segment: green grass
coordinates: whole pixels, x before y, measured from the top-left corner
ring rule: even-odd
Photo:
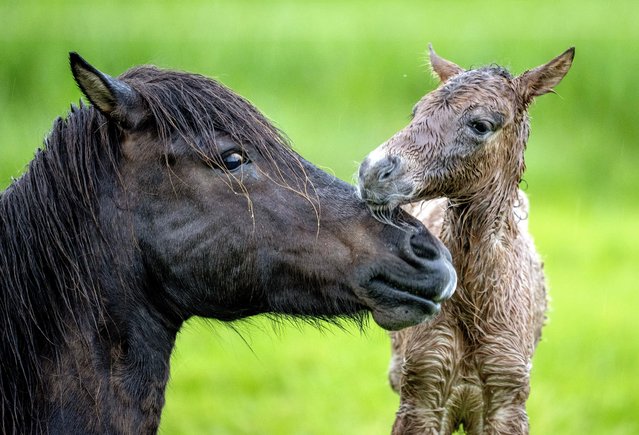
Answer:
[[[638,323],[635,310],[639,305],[639,295],[636,290],[636,261],[639,257],[639,229],[635,223],[639,216],[636,212],[627,215],[613,214],[603,210],[585,210],[577,207],[532,214],[532,226],[540,250],[544,253],[552,298],[550,318],[534,360],[532,393],[529,406],[533,427],[536,433],[625,433],[630,434],[639,432],[639,396],[635,382],[638,374],[636,360],[639,353],[639,341],[634,339]]]
[[[542,63],[574,44],[577,50],[574,66],[555,95],[542,96],[532,108],[532,133],[527,153],[527,190],[532,202],[531,228],[545,261],[553,299],[550,320],[534,361],[532,394],[529,403],[532,434],[639,434],[639,364],[637,268],[639,257],[639,154],[637,113],[639,52],[639,5],[634,1],[465,1],[343,1],[301,2],[292,0],[264,1],[133,2],[120,0],[107,3],[51,1],[45,2],[4,0],[0,5],[0,189],[20,174],[56,118],[81,97],[68,70],[67,51],[76,50],[99,68],[115,75],[135,64],[151,63],[215,76],[256,104],[290,136],[296,149],[312,161],[349,181],[364,155],[404,125],[415,101],[435,84],[425,69],[425,49],[430,40],[440,54],[464,66],[497,62],[517,73]],[[388,434],[398,400],[385,383],[389,345],[384,333],[373,325],[365,332],[278,326],[274,332],[267,320],[236,325],[242,337],[223,324],[191,321],[181,333],[172,362],[172,375],[161,429],[163,433],[270,434]]]

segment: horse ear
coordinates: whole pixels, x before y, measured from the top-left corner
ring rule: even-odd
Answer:
[[[454,63],[440,57],[436,54],[431,44],[429,42],[429,51],[430,65],[433,73],[439,78],[442,83],[447,81],[450,77],[459,74],[465,70]]]
[[[76,82],[91,104],[108,117],[113,119],[126,128],[133,128],[141,118],[139,115],[140,99],[136,91],[122,81],[101,72],[87,62],[75,52],[71,52],[69,56],[71,69]]]
[[[575,48],[571,47],[563,53],[545,64],[525,72],[514,79],[519,92],[526,104],[530,103],[534,97],[543,95],[550,92],[554,92],[554,87],[560,82],[570,69],[574,58]]]

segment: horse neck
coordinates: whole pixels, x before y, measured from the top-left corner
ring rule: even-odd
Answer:
[[[157,430],[168,373],[169,358],[179,324],[166,321],[152,304],[145,304],[145,284],[133,246],[130,227],[106,213],[100,203],[114,200],[103,193],[117,190],[115,176],[102,172],[109,164],[97,161],[87,167],[69,159],[82,153],[59,142],[46,151],[38,153],[24,176],[7,189],[0,198],[0,265],[3,271],[0,283],[2,306],[0,325],[5,332],[0,350],[3,368],[0,378],[0,410],[4,432],[12,432],[11,427],[31,428],[35,431],[66,431],[70,426],[91,432],[147,433]]]
[[[148,434],[157,432],[164,403],[165,388],[169,378],[169,361],[177,330],[166,326],[153,311],[141,306],[109,315],[110,319],[96,332],[81,333],[75,341],[70,340],[68,352],[61,355],[55,368],[54,381],[49,383],[51,397],[57,398],[56,408],[52,419],[54,428],[63,431],[73,423],[92,433],[133,433]]]

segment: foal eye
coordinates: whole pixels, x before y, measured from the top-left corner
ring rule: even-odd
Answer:
[[[495,130],[493,124],[487,121],[481,120],[474,120],[476,121],[471,121],[469,125],[473,132],[479,135],[484,135]]]
[[[222,161],[225,168],[230,171],[234,171],[235,170],[248,161],[248,160],[243,154],[236,152],[232,152],[227,154],[222,157]]]

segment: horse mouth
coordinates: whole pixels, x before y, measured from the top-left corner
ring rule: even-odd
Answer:
[[[376,264],[365,276],[357,295],[372,313],[373,318],[378,325],[387,330],[398,330],[424,322],[433,318],[441,311],[441,303],[452,296],[457,286],[457,276],[450,253],[442,243],[437,239],[418,221],[400,208],[389,208],[389,203],[369,205],[372,216],[393,228],[402,228],[404,240],[397,245],[398,250],[394,251],[395,258],[378,256]]]
[[[441,303],[453,295],[456,285],[456,275],[451,267],[452,273],[443,289],[436,291],[426,286],[420,281],[414,281],[408,282],[384,276],[377,276],[370,280],[365,287],[367,292],[362,298],[371,311],[374,321],[381,327],[387,330],[398,330],[427,321],[438,315],[441,310]]]

